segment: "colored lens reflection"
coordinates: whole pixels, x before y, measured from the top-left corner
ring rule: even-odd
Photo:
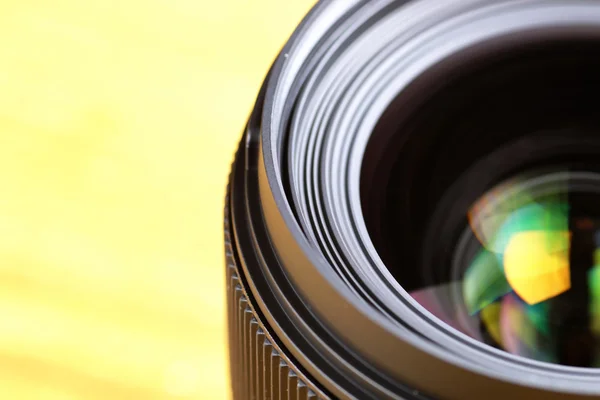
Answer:
[[[562,172],[524,175],[501,184],[482,196],[467,213],[469,252],[459,248],[453,259],[453,281],[415,291],[412,295],[422,305],[449,325],[477,339],[507,352],[539,361],[582,367],[600,367],[600,177],[589,173]]]

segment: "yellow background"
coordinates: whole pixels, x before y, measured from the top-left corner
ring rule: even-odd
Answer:
[[[262,79],[276,53],[313,1],[305,0],[0,0],[0,399],[225,399],[229,394],[226,356],[222,232],[222,200],[233,151]]]

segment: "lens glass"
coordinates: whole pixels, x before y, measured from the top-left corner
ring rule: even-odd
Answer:
[[[519,174],[497,185],[482,195],[469,209],[465,217],[466,225],[444,270],[450,271],[448,283],[419,288],[411,293],[426,309],[456,329],[487,344],[517,355],[540,361],[580,367],[600,367],[600,175],[592,172],[564,171],[553,170]]]

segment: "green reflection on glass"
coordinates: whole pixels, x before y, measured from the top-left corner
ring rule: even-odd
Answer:
[[[511,288],[505,277],[502,267],[502,258],[495,254],[484,250],[480,252],[472,263],[463,281],[463,294],[466,306],[468,311],[471,315],[475,314],[502,296],[510,292]]]

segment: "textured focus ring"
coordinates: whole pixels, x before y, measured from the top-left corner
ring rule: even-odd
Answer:
[[[242,281],[235,259],[233,249],[229,210],[229,195],[226,199],[224,222],[227,290],[229,345],[230,356],[231,384],[234,400],[308,400],[327,399],[307,378],[283,352],[281,348],[275,342],[269,332],[269,328],[263,323],[255,311],[251,296],[248,292]]]

